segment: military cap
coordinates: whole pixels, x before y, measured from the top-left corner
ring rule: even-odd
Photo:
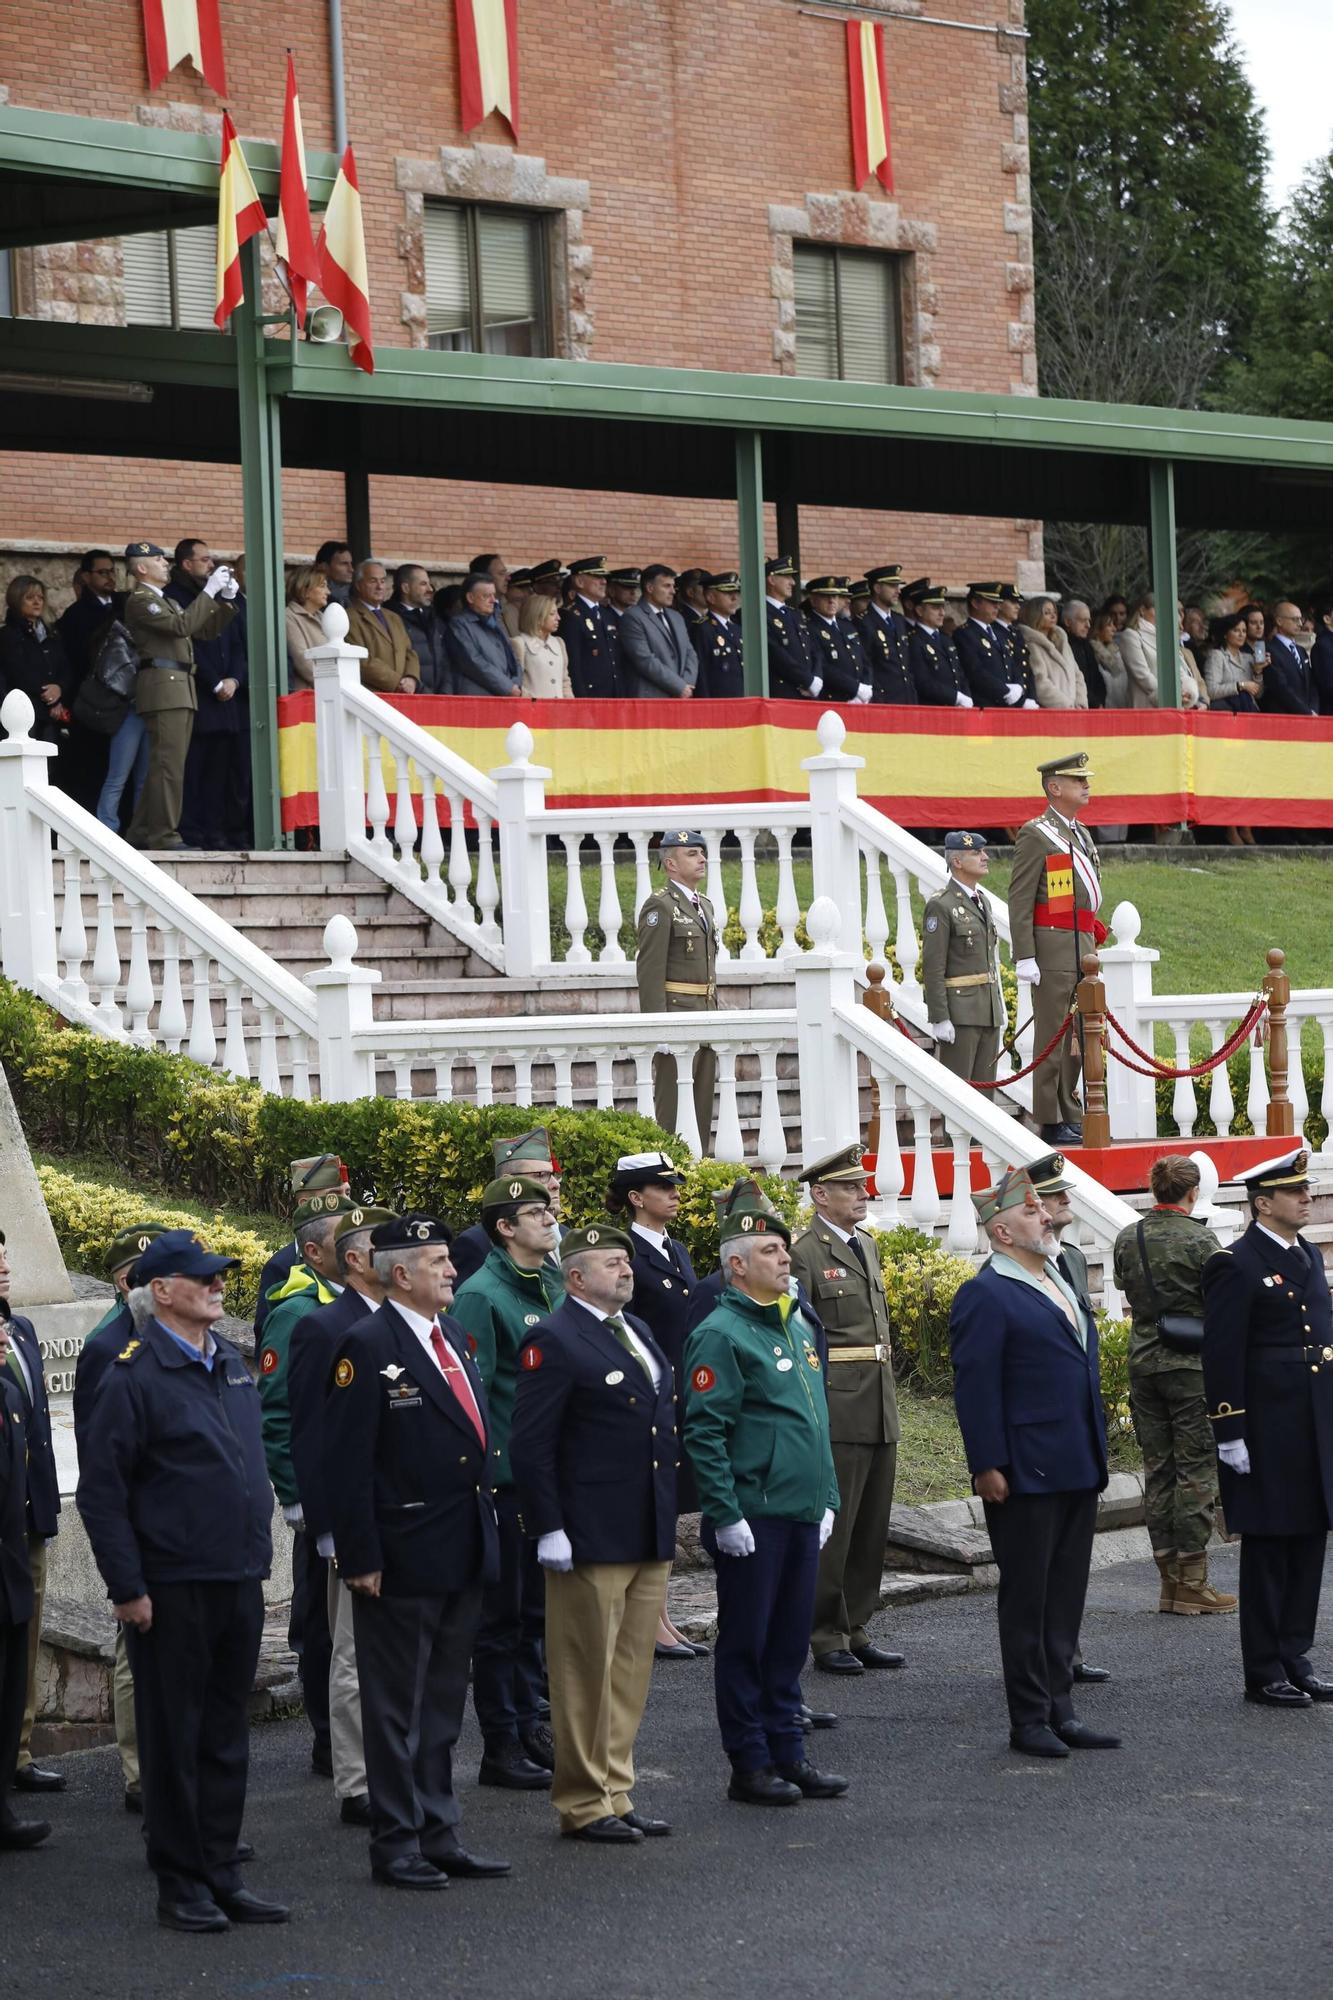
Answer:
[[[868,600],[871,594],[871,586],[868,579],[861,579],[850,582],[848,594],[853,602],[860,600]]]
[[[113,1276],[127,1265],[132,1263],[145,1251],[155,1239],[165,1233],[165,1226],[150,1222],[131,1225],[117,1232],[107,1247],[106,1268],[109,1275]],[[0,1244],[5,1239],[0,1234]]]
[[[362,1230],[372,1230],[396,1219],[394,1211],[381,1207],[356,1204],[351,1206],[338,1219],[333,1234],[335,1242]]]
[[[704,589],[725,592],[739,592],[741,588],[741,581],[738,573],[733,570],[706,574],[701,578]]]
[[[944,586],[935,586],[926,581],[924,587],[912,593],[913,601],[919,606],[945,606],[948,602],[948,594]]]
[[[668,1155],[660,1151],[624,1155],[619,1158],[610,1184],[610,1192],[614,1195],[622,1195],[633,1189],[641,1189],[648,1186],[676,1187],[682,1184],[684,1178]]]
[[[945,853],[964,852],[984,852],[988,845],[985,837],[973,832],[957,830],[946,834],[943,845]]]
[[[1094,774],[1090,768],[1088,754],[1084,751],[1068,752],[1039,764],[1036,769],[1043,778],[1064,777],[1091,779]]]
[[[900,595],[905,599],[917,600],[931,590],[931,583],[929,577],[922,577],[910,583],[905,583],[901,586]]]
[[[660,837],[659,850],[663,852],[691,848],[706,850],[706,839],[701,831],[676,830],[663,832]]]
[[[431,1244],[451,1244],[452,1232],[446,1222],[419,1211],[409,1211],[399,1216],[393,1216],[377,1224],[371,1231],[370,1244],[373,1251],[389,1249],[412,1249]]]
[[[481,1202],[482,1217],[511,1215],[517,1207],[534,1202],[551,1207],[551,1195],[547,1188],[537,1181],[516,1173],[496,1178],[484,1189]]]
[[[849,579],[833,574],[824,574],[808,581],[805,587],[808,595],[836,595],[847,594],[849,587]]]
[[[348,1172],[338,1155],[331,1152],[290,1162],[289,1170],[292,1195],[303,1196],[314,1191],[348,1185]]]
[[[581,575],[606,576],[606,559],[603,555],[571,560],[567,567],[567,573],[571,578]]]
[[[189,1229],[164,1230],[159,1232],[146,1250],[139,1255],[132,1272],[132,1281],[135,1286],[146,1284],[152,1279],[179,1276],[200,1279],[213,1277],[224,1271],[239,1267],[240,1259],[209,1253],[197,1235]]]
[[[865,572],[867,582],[872,585],[882,582],[902,585],[903,571],[901,564],[893,563],[870,568]]]
[[[992,601],[998,604],[1001,600],[1003,586],[998,582],[972,582],[967,587],[968,598],[977,598]]]
[[[562,1265],[574,1256],[588,1250],[620,1250],[633,1258],[634,1248],[632,1240],[623,1230],[611,1223],[597,1223],[593,1225],[565,1231],[559,1245],[559,1255]]]
[[[633,566],[610,569],[606,572],[607,582],[626,587],[638,587],[642,581],[641,568]]]
[[[293,1221],[295,1232],[299,1236],[301,1230],[322,1219],[343,1215],[358,1205],[345,1186],[312,1192],[301,1201],[294,1212]]]
[[[526,1133],[493,1140],[493,1161],[496,1174],[508,1166],[516,1166],[524,1162],[554,1162],[549,1136],[546,1128],[534,1128]]]
[[[1023,600],[1021,594],[1014,583],[1006,582],[1000,586],[999,596],[1001,602],[1009,604],[1021,604]]]
[[[778,1236],[790,1247],[791,1231],[785,1221],[753,1180],[741,1180],[732,1187],[720,1219],[721,1239],[725,1241],[738,1236]]]
[[[509,579],[509,586],[530,587],[532,580],[532,570],[528,567],[522,567],[511,571]]]
[[[777,1214],[777,1210],[756,1181],[749,1177],[740,1177],[726,1189],[716,1190],[711,1197],[719,1224],[724,1222],[731,1204],[737,1199],[742,1190],[749,1190],[753,1199],[770,1213]]]
[[[972,1200],[979,1221],[984,1226],[995,1220],[1002,1213],[1014,1208],[1035,1209],[1041,1205],[1029,1171],[1022,1168],[1011,1168],[992,1187],[973,1194]]]
[[[1065,1161],[1063,1154],[1052,1152],[1029,1164],[1026,1171],[1038,1195],[1043,1196],[1068,1191],[1072,1184],[1064,1179]]]
[[[1238,1177],[1252,1195],[1271,1192],[1283,1188],[1306,1188],[1309,1183],[1310,1152],[1302,1147],[1298,1147],[1283,1155],[1264,1162]]]
[[[127,544],[125,551],[125,562],[152,557],[166,557],[166,551],[156,544],[148,540],[142,540]]]
[[[779,555],[766,561],[765,566],[765,576],[789,576],[795,578],[797,574],[795,562],[792,557]]]
[[[863,1162],[863,1147],[858,1141],[845,1146],[813,1163],[802,1171],[800,1178],[809,1185],[820,1184],[832,1181],[852,1181],[866,1178],[866,1172]]]
[[[531,567],[529,574],[529,582],[534,585],[540,582],[552,581],[562,579],[566,573],[559,559],[547,559]]]

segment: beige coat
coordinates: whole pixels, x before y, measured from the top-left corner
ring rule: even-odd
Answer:
[[[294,684],[299,687],[313,685],[313,667],[308,657],[311,649],[326,646],[329,642],[318,615],[305,609],[296,603],[288,603],[285,612],[286,640]]]
[[[365,648],[368,656],[360,665],[363,686],[381,693],[394,693],[405,676],[418,677],[418,663],[405,626],[397,614],[381,607],[382,621],[353,595],[348,604],[349,629],[348,644]]]
[[[1130,706],[1134,708],[1154,708],[1159,706],[1157,651],[1157,631],[1155,625],[1146,621],[1125,628],[1116,638],[1116,644],[1124,661],[1130,682]],[[1177,641],[1182,709],[1207,708],[1208,692],[1192,658]]]
[[[1058,625],[1049,636],[1024,625],[1024,634],[1038,702],[1042,708],[1071,710],[1088,708],[1087,687],[1064,631]]]
[[[536,698],[573,697],[565,642],[556,634],[544,639],[520,633],[513,637],[511,643],[522,673],[522,690],[525,695]]]

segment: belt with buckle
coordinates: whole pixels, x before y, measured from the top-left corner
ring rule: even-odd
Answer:
[[[988,971],[966,975],[956,976],[945,978],[944,982],[945,988],[963,988],[991,984],[991,975]]]
[[[830,1345],[828,1354],[829,1362],[879,1363],[889,1358],[891,1351],[887,1343],[879,1343],[874,1345],[837,1347]]]
[[[663,990],[668,994],[696,997],[714,997],[716,990],[714,982],[692,983],[665,981]]]

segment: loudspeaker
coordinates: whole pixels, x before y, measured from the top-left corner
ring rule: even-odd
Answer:
[[[318,344],[336,343],[342,338],[345,324],[342,312],[335,307],[325,304],[312,309],[307,316],[306,327],[306,336],[309,341]]]

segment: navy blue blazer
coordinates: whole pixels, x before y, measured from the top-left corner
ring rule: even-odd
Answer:
[[[1006,688],[1011,679],[1008,647],[996,639],[992,628],[969,618],[951,635],[966,678],[967,688],[977,707],[1006,707]]]
[[[883,704],[912,705],[916,703],[916,694],[907,660],[907,645],[905,631],[900,631],[898,619],[891,617],[887,620],[873,606],[856,622],[863,653],[870,667],[874,702]]]
[[[61,1508],[58,1475],[52,1439],[50,1412],[38,1337],[29,1320],[5,1308],[11,1342],[21,1353],[33,1391],[30,1399],[10,1370],[10,1376],[21,1404],[27,1448],[26,1511],[29,1534],[46,1539],[56,1536]]]
[[[301,1316],[293,1325],[287,1355],[287,1385],[290,1422],[290,1452],[293,1472],[308,1531],[315,1538],[332,1531],[330,1508],[323,1475],[323,1416],[334,1365],[344,1334],[377,1308],[349,1285],[329,1304]]]
[[[1333,632],[1321,622],[1315,636],[1310,658],[1310,664],[1318,713],[1333,716]]]
[[[917,624],[912,626],[909,641],[909,660],[918,704],[955,707],[957,694],[968,692],[953,642],[939,629]]]
[[[798,698],[809,689],[816,672],[809,626],[796,607],[790,603],[780,604],[769,601],[766,605],[768,638],[769,691],[772,698]]]
[[[1096,1323],[1090,1316],[1086,1352],[1061,1308],[1021,1281],[1005,1276],[990,1263],[956,1292],[950,1316],[955,1405],[971,1474],[999,1468],[1016,1495],[1102,1489],[1107,1481],[1106,1430],[1100,1387]]]
[[[88,1335],[83,1344],[76,1363],[72,1404],[76,1446],[82,1460],[89,1422],[97,1390],[105,1374],[129,1341],[136,1337],[133,1319],[127,1305],[122,1302],[111,1319]]]
[[[34,1607],[27,1537],[25,1459],[21,1392],[5,1370],[0,1370],[0,1625],[24,1625],[30,1620]]]
[[[534,1538],[563,1528],[570,1540],[575,1564],[669,1561],[674,1553],[677,1506],[676,1470],[681,1455],[671,1365],[642,1320],[626,1314],[627,1322],[656,1360],[661,1376],[655,1390],[647,1372],[595,1315],[570,1297],[536,1327],[521,1356],[510,1453],[526,1533]]]
[[[869,671],[851,620],[836,620],[831,624],[821,616],[811,613],[808,620],[814,669],[822,679],[822,698],[833,701],[852,701],[860,685],[869,679]]]
[[[567,650],[571,687],[575,698],[615,698],[623,693],[618,624],[604,604],[590,604],[579,596],[561,614],[558,630]]]
[[[1260,709],[1266,713],[1313,714],[1311,668],[1302,649],[1275,635],[1269,643],[1268,663],[1261,677]]]

